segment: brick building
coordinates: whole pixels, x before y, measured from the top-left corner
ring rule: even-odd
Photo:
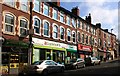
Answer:
[[[68,63],[70,59],[76,58],[81,57],[79,58],[84,58],[88,56],[94,56],[99,58],[100,55],[105,56],[106,56],[107,51],[108,47],[107,46],[110,41],[111,49],[111,53],[115,46],[115,44],[116,36],[102,29],[100,24],[93,25],[91,22],[91,14],[87,15],[85,20],[81,18],[79,14],[80,12],[79,8],[75,7],[69,11],[64,8],[60,6],[60,2],[41,2],[38,0],[34,0],[33,2],[32,17],[32,22],[30,22],[30,3],[26,1],[27,2],[18,2],[14,0],[10,2],[5,2],[5,0],[3,0],[2,5],[2,35],[5,39],[5,42],[2,47],[2,58],[3,56],[2,62],[4,66],[8,65],[11,68],[18,68],[20,63],[24,63],[22,64],[25,65],[28,63],[28,59],[29,39],[29,35],[30,25],[28,24],[32,23],[32,29],[34,29],[34,33],[32,36],[32,45],[33,43],[32,52],[32,63],[39,60],[51,59],[57,62],[64,63]],[[106,36],[107,34],[109,37],[110,35],[111,39],[108,43]]]

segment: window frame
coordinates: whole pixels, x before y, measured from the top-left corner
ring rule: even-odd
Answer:
[[[25,18],[21,18],[19,21],[19,25],[20,23],[19,28],[19,35],[22,37],[24,37],[28,35],[27,33],[28,31],[28,20]],[[26,27],[21,27],[21,20],[26,21],[27,21],[27,27],[25,28]],[[26,35],[22,35],[21,33],[21,29],[27,30],[26,31]]]
[[[65,22],[64,17],[64,13],[62,12],[60,12],[60,22],[64,23]],[[61,17],[63,17],[63,21],[61,21]]]
[[[65,29],[63,26],[60,26],[60,40],[64,40],[65,40]],[[62,32],[61,34],[61,29],[63,29],[64,31],[63,33]],[[63,39],[61,37],[62,34],[63,34]]]
[[[40,13],[41,11],[41,1],[39,0],[34,0],[34,5],[33,10],[36,12]],[[39,7],[36,11],[36,7],[35,6]],[[37,3],[38,2],[40,3]],[[39,10],[38,11],[38,9],[39,9]]]
[[[46,37],[50,37],[50,22],[46,20],[43,20],[43,36]],[[48,36],[46,35],[44,35],[44,30],[45,32],[44,25],[46,21],[48,24]]]
[[[58,9],[53,7],[52,18],[56,20],[58,20]]]
[[[72,39],[73,43],[76,43],[76,32],[74,31],[72,31]],[[75,37],[74,35],[75,33]],[[75,41],[74,42],[74,40],[75,40]]]
[[[81,35],[79,31],[78,33],[77,37],[78,35],[77,40],[79,42],[81,42]]]
[[[28,0],[25,0],[23,3],[22,0],[20,0],[20,10],[25,11],[23,12],[28,12],[28,8],[29,10],[28,5]],[[26,9],[22,8],[23,5],[26,6]]]
[[[71,31],[70,29],[67,29],[67,41],[70,42],[71,42]],[[68,39],[69,37],[70,39],[70,40]],[[68,32],[69,32],[69,33],[68,34]]]
[[[70,16],[67,16],[66,21],[67,19],[66,24],[69,26],[71,26],[71,23],[70,18],[71,20]]]
[[[5,4],[12,7],[16,7],[16,1],[14,0],[8,2],[5,0],[3,0],[4,4]],[[12,4],[13,4],[13,5],[12,6]]]
[[[49,14],[50,11],[50,6],[48,4],[44,3],[43,6],[43,15],[50,17],[50,12]],[[46,12],[45,10],[45,6],[47,6],[47,12],[48,14],[44,13]]]
[[[34,34],[39,35],[41,35],[41,19],[39,17],[35,16],[33,16],[33,24],[34,30]],[[36,33],[35,30],[35,19],[38,19],[39,21],[39,28],[38,26],[39,30],[39,33]]]
[[[55,39],[58,39],[59,37],[59,31],[58,33],[59,28],[57,24],[53,23],[53,33],[52,37]],[[55,37],[55,33],[56,35],[58,37]],[[56,30],[54,29],[57,28]]]

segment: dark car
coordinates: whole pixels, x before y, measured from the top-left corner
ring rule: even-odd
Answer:
[[[80,58],[76,58],[78,59],[71,59],[70,62],[71,63],[65,64],[65,66],[68,70],[69,69],[77,69],[81,67],[85,67],[85,64],[84,59]]]
[[[99,66],[101,62],[98,58],[94,57],[88,57],[84,59],[85,61],[85,65],[94,65],[99,64]]]

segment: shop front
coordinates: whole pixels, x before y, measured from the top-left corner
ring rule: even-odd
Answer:
[[[67,45],[67,49],[66,47],[67,53],[67,63],[71,62],[70,61],[70,59],[74,59],[78,58],[77,50],[77,46],[71,45]]]
[[[28,61],[28,44],[22,41],[9,40],[5,40],[7,41],[2,45],[2,66],[5,67],[6,67],[6,71],[9,73],[14,73],[12,74],[17,73],[18,73],[18,71],[20,67],[21,63],[23,65],[27,65]]]
[[[93,55],[92,48],[91,46],[81,45],[83,44],[78,44],[78,53],[81,59],[82,57],[84,60],[85,57],[92,56]]]
[[[48,59],[53,60],[59,63],[65,63],[66,62],[66,58],[65,60],[67,53],[65,48],[67,47],[66,44],[52,41],[46,40],[35,38],[32,39],[34,44],[33,45],[33,53],[32,62],[38,61],[41,60],[47,60]]]

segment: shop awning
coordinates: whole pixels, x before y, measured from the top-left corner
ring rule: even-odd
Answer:
[[[71,49],[67,49],[67,51],[72,52],[77,52],[77,50]]]

